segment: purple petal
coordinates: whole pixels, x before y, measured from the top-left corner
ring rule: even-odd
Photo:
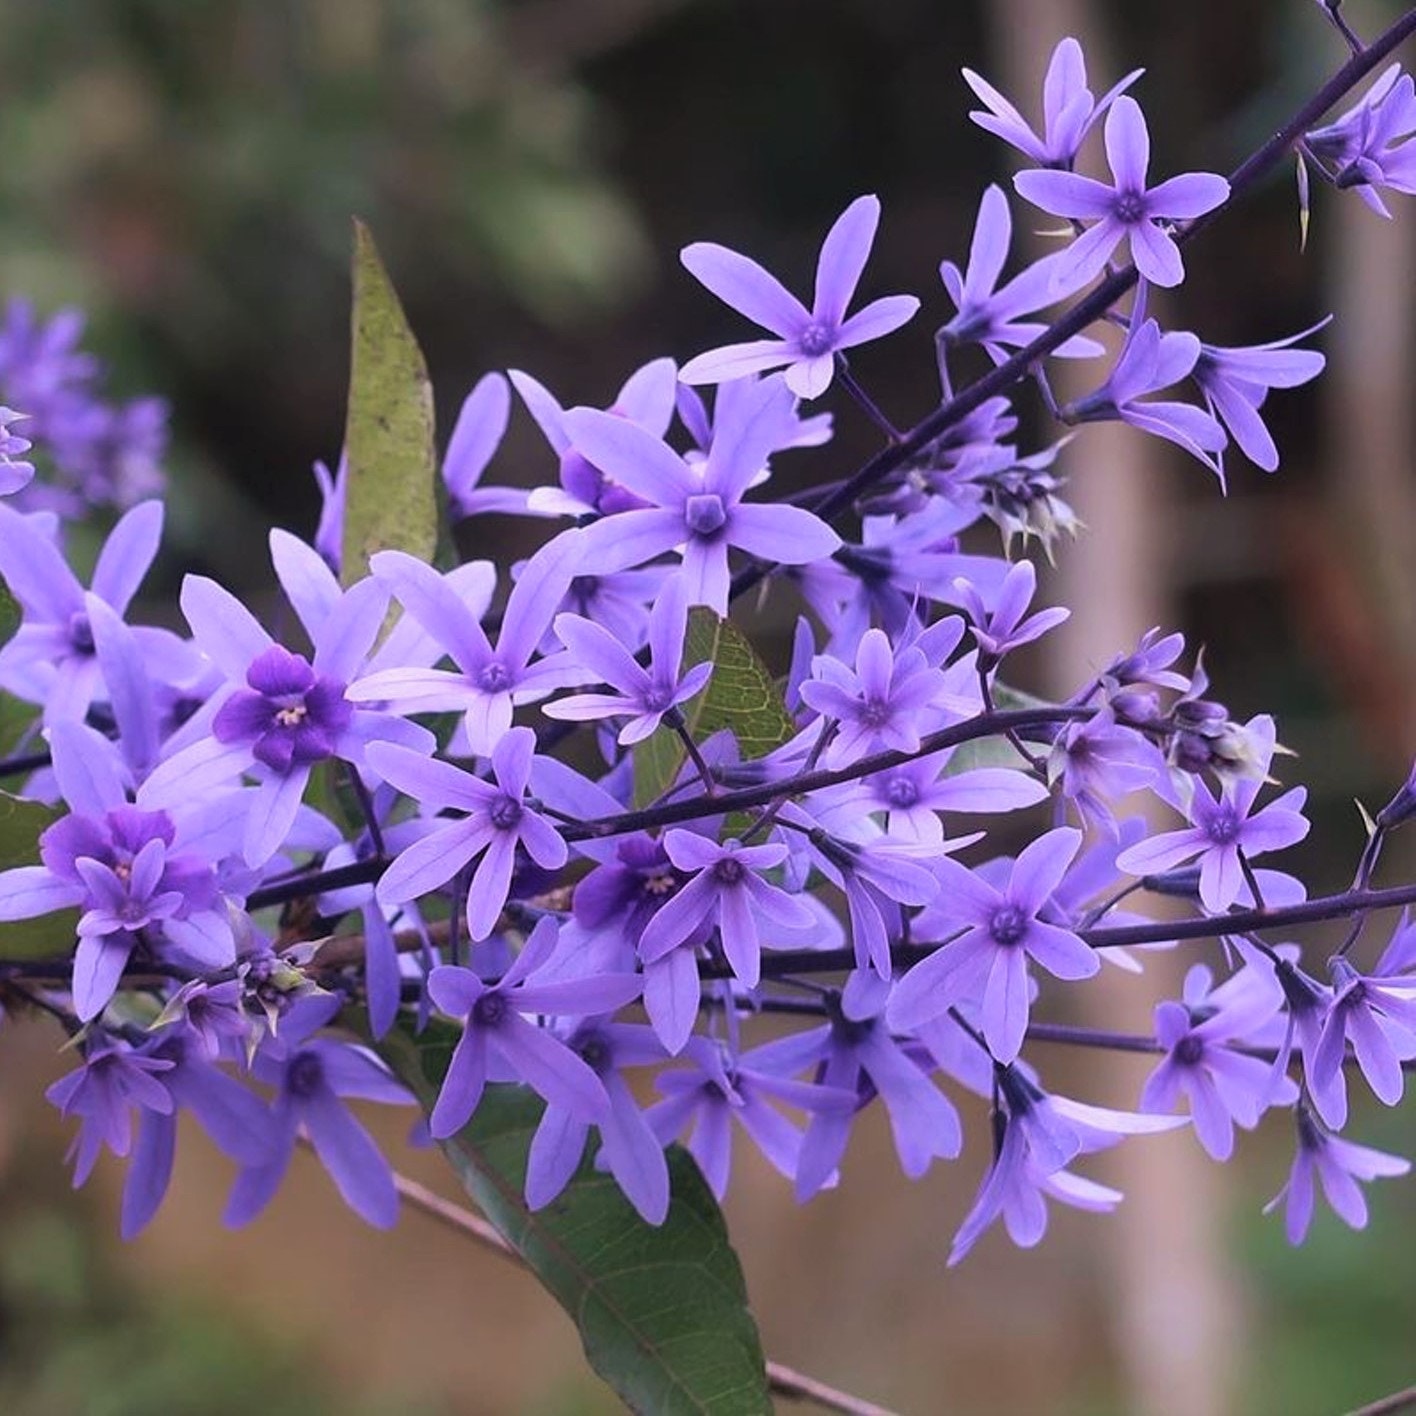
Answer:
[[[644,1006],[657,1035],[670,1055],[677,1055],[686,1045],[696,1023],[701,992],[696,962],[690,949],[673,949],[660,958],[644,965]]]
[[[398,1200],[389,1163],[366,1130],[327,1088],[319,1088],[304,1104],[303,1115],[314,1149],[348,1205],[372,1226],[390,1229],[398,1219]]]
[[[719,299],[763,327],[784,338],[792,337],[812,318],[803,305],[782,286],[778,280],[754,261],[716,243],[699,242],[684,247],[680,258],[685,268]]]
[[[840,325],[858,284],[871,250],[880,218],[880,202],[875,195],[864,195],[854,200],[836,220],[823,242],[818,261],[812,319],[833,328]],[[776,333],[787,334],[790,329],[775,329]]]
[[[498,655],[509,662],[524,668],[536,650],[580,566],[584,548],[579,531],[569,530],[557,535],[526,562],[509,596],[498,641]],[[624,426],[634,426],[619,420]]]
[[[515,1014],[508,1014],[489,1038],[490,1044],[531,1088],[551,1103],[561,1107],[580,1120],[597,1123],[609,1112],[609,1098],[598,1076],[578,1055],[551,1034]]]
[[[565,1109],[552,1105],[546,1108],[529,1147],[525,1185],[525,1196],[528,1207],[533,1211],[543,1208],[561,1193],[579,1166],[584,1153],[589,1128],[587,1123],[574,1117]]]
[[[734,545],[750,554],[792,565],[807,564],[830,557],[841,545],[840,537],[820,518],[803,508],[766,504],[741,504],[733,509],[729,524],[729,534]]]
[[[486,1079],[486,1049],[485,1038],[480,1028],[465,1029],[455,1049],[436,1102],[429,1118],[429,1129],[434,1139],[445,1139],[460,1130],[472,1116],[482,1096]]]
[[[1024,952],[1016,947],[996,950],[986,985],[981,1013],[982,1029],[995,1060],[1006,1064],[1016,1060],[1026,1033],[1029,1008],[1029,983]]]
[[[464,401],[448,445],[442,468],[443,480],[453,498],[459,501],[476,486],[505,434],[510,412],[510,393],[506,379],[497,373],[488,373],[481,378]]]
[[[91,583],[93,592],[110,605],[120,616],[124,614],[157,554],[163,527],[164,509],[161,501],[147,501],[133,507],[117,523],[100,552]]]
[[[759,340],[725,346],[704,353],[688,361],[680,370],[679,377],[686,384],[720,384],[777,369],[793,362],[798,356],[795,343],[783,340]]]
[[[1183,265],[1178,248],[1171,237],[1150,221],[1142,221],[1130,226],[1130,249],[1132,259],[1141,275],[1156,286],[1169,288],[1179,285],[1184,277]]]
[[[1227,179],[1214,174],[1186,173],[1169,179],[1150,189],[1146,196],[1146,205],[1152,216],[1176,220],[1196,218],[1222,204],[1229,196],[1230,188]]]
[[[1104,134],[1108,161],[1118,190],[1140,193],[1145,191],[1150,152],[1149,136],[1142,111],[1134,99],[1124,95],[1117,98],[1106,118]]]

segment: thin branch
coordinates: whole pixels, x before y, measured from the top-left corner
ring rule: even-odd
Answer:
[[[410,1205],[504,1258],[520,1265],[525,1261],[489,1222],[465,1207],[445,1199],[424,1185],[398,1172],[393,1173],[395,1189]],[[769,1361],[767,1365],[768,1380],[773,1393],[790,1399],[812,1401],[823,1409],[849,1416],[896,1416],[887,1409],[832,1387],[781,1363]]]
[[[1371,1403],[1349,1411],[1345,1416],[1390,1416],[1395,1413],[1416,1409],[1416,1386],[1410,1386]]]

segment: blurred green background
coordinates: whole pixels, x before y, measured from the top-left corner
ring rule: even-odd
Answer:
[[[150,588],[157,598],[199,567],[250,593],[269,589],[261,538],[271,521],[310,531],[318,509],[309,464],[338,456],[347,365],[349,218],[371,224],[430,362],[444,437],[463,395],[487,368],[527,367],[567,402],[605,403],[629,370],[662,352],[681,358],[746,332],[676,265],[681,244],[711,238],[747,251],[803,289],[826,225],[860,191],[879,192],[886,211],[866,292],[920,292],[926,311],[900,336],[854,361],[858,375],[896,420],[914,422],[936,399],[930,332],[948,313],[934,270],[965,251],[981,186],[1010,172],[1007,152],[968,123],[962,64],[980,69],[1035,114],[1041,66],[1061,34],[1085,37],[1096,91],[1139,64],[1158,173],[1233,167],[1344,55],[1314,4],[1294,0],[1199,0],[1169,7],[1077,0],[551,0],[0,0],[0,293],[86,309],[116,397],[155,391],[172,400],[171,551]],[[838,1191],[799,1213],[776,1179],[746,1165],[728,1208],[772,1355],[909,1412],[1327,1413],[1416,1380],[1416,1189],[1402,1181],[1375,1187],[1371,1229],[1355,1236],[1324,1215],[1296,1255],[1257,1208],[1283,1181],[1290,1141],[1277,1117],[1220,1173],[1185,1136],[1158,1138],[1090,1170],[1131,1193],[1115,1221],[1059,1214],[1042,1249],[1019,1255],[993,1235],[961,1270],[945,1272],[942,1255],[978,1179],[980,1115],[965,1159],[912,1186],[895,1175],[880,1126],[867,1126]],[[1389,225],[1320,190],[1307,253],[1300,253],[1292,178],[1285,174],[1192,248],[1189,280],[1163,316],[1223,344],[1283,336],[1334,310],[1329,378],[1271,407],[1285,466],[1275,479],[1236,464],[1227,501],[1205,472],[1133,437],[1087,432],[1067,453],[1091,534],[1061,550],[1054,592],[1078,607],[1070,641],[1034,667],[1039,687],[1068,682],[1150,622],[1178,624],[1204,645],[1217,692],[1238,716],[1274,709],[1314,791],[1317,830],[1293,858],[1317,888],[1344,881],[1359,843],[1352,796],[1379,805],[1416,751],[1416,498],[1409,389],[1416,378],[1416,212]],[[168,1212],[138,1244],[114,1245],[117,1166],[77,1201],[63,1195],[62,1130],[45,1112],[34,1075],[62,1070],[50,1033],[17,1028],[0,1046],[0,1411],[25,1416],[209,1412],[598,1412],[611,1406],[582,1368],[570,1327],[527,1281],[408,1217],[393,1237],[365,1233],[309,1168],[248,1235],[218,1229],[224,1164],[193,1143]],[[1131,1105],[1143,1070],[1111,1060],[1038,1055],[1059,1090]],[[1085,1020],[1142,1029],[1178,965],[1136,988],[1099,988]],[[488,480],[545,481],[554,463],[522,413]],[[837,442],[813,471],[842,476],[875,446],[865,420],[839,406]],[[1359,1106],[1353,1137],[1412,1154],[1416,1120]],[[1350,4],[1352,22],[1371,33],[1397,6]],[[488,520],[468,532],[501,550],[507,525]],[[1416,869],[1411,850],[1393,852],[1392,873]]]

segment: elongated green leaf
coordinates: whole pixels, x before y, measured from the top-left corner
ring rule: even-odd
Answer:
[[[40,834],[64,814],[62,809],[0,792],[0,871],[40,864],[38,841]],[[67,910],[36,919],[0,924],[0,959],[22,960],[58,957],[72,952],[76,941],[77,911]]]
[[[426,364],[367,227],[356,220],[354,230],[351,375],[345,441],[348,468],[342,547],[343,583],[350,584],[367,574],[369,556],[381,549],[400,549],[430,560],[436,547],[438,527],[433,402]]]
[[[667,1222],[656,1228],[642,1220],[611,1179],[584,1162],[560,1198],[537,1213],[529,1212],[523,1198],[527,1153],[544,1105],[523,1086],[491,1085],[469,1124],[441,1147],[473,1200],[576,1322],[591,1365],[634,1411],[661,1416],[757,1416],[772,1412],[760,1339],[748,1307],[743,1277],[715,1199],[688,1154],[676,1145],[668,1152],[673,1195]],[[378,1045],[383,1057],[428,1110],[435,1099],[457,1036],[450,1027],[435,1024],[417,1038],[396,1029]]]
[[[706,690],[684,706],[684,718],[690,734],[697,743],[725,728],[732,730],[744,759],[763,756],[792,738],[795,729],[777,685],[751,644],[734,624],[700,605],[689,613],[683,661],[684,668],[707,661],[713,663],[713,673]],[[635,805],[645,806],[673,784],[686,754],[678,735],[662,727],[635,751]]]

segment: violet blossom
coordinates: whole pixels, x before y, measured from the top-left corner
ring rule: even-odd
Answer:
[[[885,336],[906,323],[920,307],[917,297],[902,295],[880,298],[848,318],[846,313],[870,253],[880,216],[880,200],[869,194],[853,201],[832,226],[820,250],[813,307],[809,310],[755,261],[714,243],[698,242],[683,249],[680,259],[691,274],[728,305],[772,332],[778,338],[728,346],[692,358],[679,375],[687,383],[714,383],[785,367],[787,386],[799,397],[816,398],[832,383],[836,352]]]

